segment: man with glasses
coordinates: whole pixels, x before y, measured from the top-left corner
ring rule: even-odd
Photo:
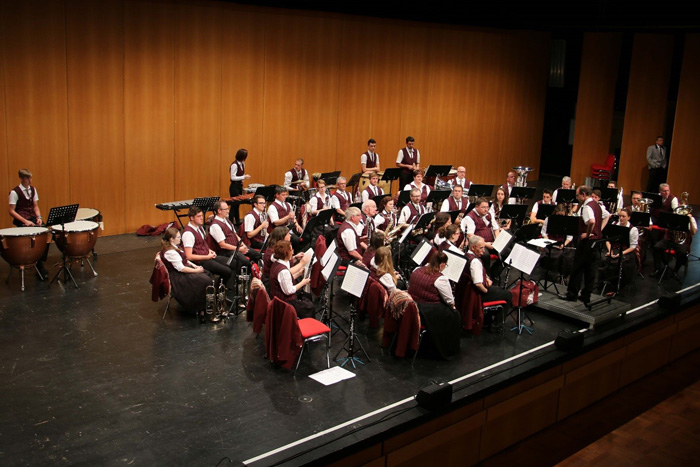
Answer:
[[[219,201],[214,204],[214,210],[216,215],[212,222],[209,233],[208,239],[210,247],[219,255],[228,257],[232,257],[231,265],[236,264],[232,268],[238,272],[243,265],[249,268],[251,264],[251,260],[258,261],[261,257],[260,253],[250,249],[243,243],[235,232],[234,228],[228,219],[229,207],[225,202]]]
[[[183,231],[181,238],[184,251],[187,259],[193,263],[202,267],[213,274],[220,276],[223,280],[227,287],[230,287],[229,281],[234,273],[227,263],[229,259],[225,256],[218,256],[208,245],[206,240],[207,234],[204,228],[204,214],[200,207],[194,206],[190,208],[188,213],[190,221]]]
[[[244,217],[244,230],[250,242],[250,245],[253,249],[260,250],[264,244],[269,224],[267,218],[265,197],[261,195],[256,195],[253,200],[253,209]]]

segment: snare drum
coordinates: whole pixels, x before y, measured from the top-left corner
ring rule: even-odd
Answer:
[[[359,181],[358,185],[358,189],[361,194],[370,184],[370,173],[363,173]],[[390,194],[391,190],[391,186],[390,182],[382,181],[381,179],[384,173],[383,171],[377,172],[380,179],[377,185],[380,188],[382,188],[385,194]],[[400,191],[403,187],[399,187]]]
[[[27,266],[31,266],[37,263],[44,253],[48,240],[49,229],[42,227],[15,227],[13,228],[0,229],[0,242],[1,246],[0,250],[2,258],[6,260],[12,267],[18,267],[22,269]]]
[[[97,230],[99,226],[96,222],[88,221],[77,221],[65,224],[65,233],[63,226],[59,225],[52,226],[55,236],[55,242],[59,249],[69,258],[82,258],[87,256],[94,248],[97,238]]]

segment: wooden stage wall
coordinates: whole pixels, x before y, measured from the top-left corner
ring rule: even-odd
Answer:
[[[228,195],[228,169],[237,148],[244,147],[251,153],[247,169],[255,183],[280,183],[296,157],[303,157],[310,172],[338,170],[349,176],[359,170],[359,159],[369,137],[377,139],[383,167],[392,166],[406,135],[414,136],[425,166],[433,162],[465,166],[472,181],[501,184],[509,167],[522,164],[535,168],[532,179],[538,176],[547,82],[550,38],[548,33],[473,29],[322,13],[249,7],[223,2],[106,0],[19,0],[0,3],[0,147],[0,191],[7,193],[17,182],[17,169],[32,169],[44,215],[53,206],[74,202],[103,211],[107,235],[134,231],[141,225],[168,222],[172,215],[155,210],[154,203],[211,195]],[[9,216],[2,215],[0,227],[10,226]]]

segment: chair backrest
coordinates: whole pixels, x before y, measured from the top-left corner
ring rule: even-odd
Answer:
[[[608,154],[605,165],[611,169],[615,169],[616,157],[614,154]]]
[[[261,286],[250,298],[248,305],[248,313],[252,313],[253,317],[252,319],[253,323],[253,330],[256,334],[260,333],[265,322],[267,311],[270,301],[269,296],[264,286]]]
[[[268,358],[273,363],[278,364],[284,368],[291,369],[301,350],[303,344],[303,340],[299,329],[297,315],[294,307],[276,297],[269,303],[266,315],[265,326],[265,346]]]

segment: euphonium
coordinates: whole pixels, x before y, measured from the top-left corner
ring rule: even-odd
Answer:
[[[688,203],[689,196],[688,192],[683,192],[681,195],[681,200],[679,206],[674,209],[674,214],[682,215],[687,216],[692,213],[692,207]],[[672,231],[673,236],[675,244],[683,244],[687,241],[688,237],[688,232]]]
[[[653,202],[653,200],[649,198],[641,198],[639,202],[642,207],[642,212],[648,213],[649,211],[649,207]]]

